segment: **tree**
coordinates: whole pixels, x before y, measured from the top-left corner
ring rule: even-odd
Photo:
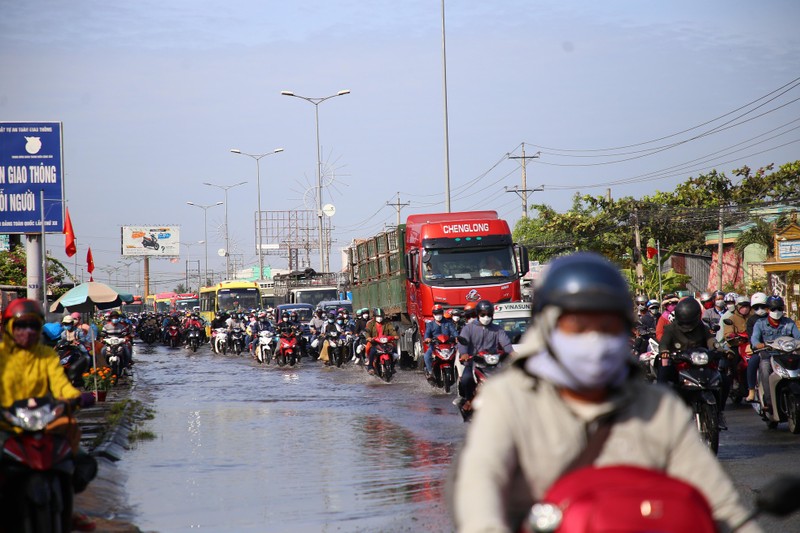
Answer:
[[[190,292],[188,287],[183,284],[184,283],[180,283],[175,287],[174,291],[175,293],[182,294]]]
[[[671,269],[661,274],[661,282],[659,285],[659,267],[662,267],[673,253],[669,252],[662,256],[660,262],[656,256],[650,259],[643,257],[644,283],[638,284],[635,269],[631,268],[622,269],[623,273],[627,278],[632,291],[636,294],[643,294],[650,298],[656,297],[660,299],[662,295],[680,290],[685,288],[687,283],[691,280],[691,276],[680,274]]]
[[[10,251],[6,251],[0,252],[0,278],[3,284],[23,286],[27,286],[27,258],[25,248],[18,246]],[[47,263],[47,271],[46,278],[49,290],[53,296],[59,297],[70,288],[62,286],[65,280],[75,281],[73,277],[66,267],[58,260],[48,256]]]

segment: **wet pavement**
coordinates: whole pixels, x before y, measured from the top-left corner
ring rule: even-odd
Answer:
[[[435,393],[418,372],[400,371],[393,382],[386,385],[357,367],[328,368],[306,358],[297,368],[261,366],[246,357],[214,355],[205,347],[193,355],[184,349],[138,347],[137,353],[137,395],[156,410],[156,417],[146,425],[158,438],[136,444],[121,463],[134,521],[143,530],[170,532],[197,530],[216,531],[453,531],[442,492],[452,455],[464,437],[465,427],[451,401],[454,396]]]

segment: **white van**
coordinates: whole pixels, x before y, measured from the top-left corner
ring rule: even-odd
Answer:
[[[510,303],[495,304],[494,311],[493,323],[499,325],[505,330],[516,350],[522,336],[525,332],[530,321],[531,316],[532,302],[514,302]]]

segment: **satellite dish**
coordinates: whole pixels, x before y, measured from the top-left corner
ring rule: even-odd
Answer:
[[[331,217],[335,214],[336,210],[334,205],[332,204],[325,204],[322,209],[323,214],[324,214],[329,217]]]
[[[221,257],[225,257],[226,255],[226,251],[224,248],[220,248],[217,252],[217,254]]]

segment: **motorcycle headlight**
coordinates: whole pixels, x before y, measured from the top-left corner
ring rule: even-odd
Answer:
[[[780,337],[771,343],[769,344],[773,347],[781,351],[786,352],[792,352],[799,348],[800,348],[800,341],[792,337],[784,336],[785,337]]]
[[[708,364],[709,360],[708,353],[704,352],[698,352],[700,351],[691,353],[691,360],[693,365],[699,366],[703,366]]]
[[[551,532],[556,531],[561,524],[563,518],[563,514],[560,508],[556,505],[548,503],[538,503],[533,505],[529,515],[529,523],[533,531],[538,532]]]
[[[791,377],[788,371],[781,366],[780,364],[775,361],[775,358],[771,358],[771,366],[774,372],[782,378],[789,378]]]
[[[443,348],[445,349],[440,349],[439,353],[440,353],[442,357],[448,359],[450,358],[452,354],[452,350],[448,348]]]
[[[6,417],[12,424],[27,431],[42,431],[51,422],[63,413],[63,407],[59,406],[53,407],[49,405],[46,405],[34,408],[16,408],[13,413],[8,413]]]
[[[498,364],[500,360],[500,356],[496,354],[489,354],[484,356],[484,359],[487,365],[494,365]]]

